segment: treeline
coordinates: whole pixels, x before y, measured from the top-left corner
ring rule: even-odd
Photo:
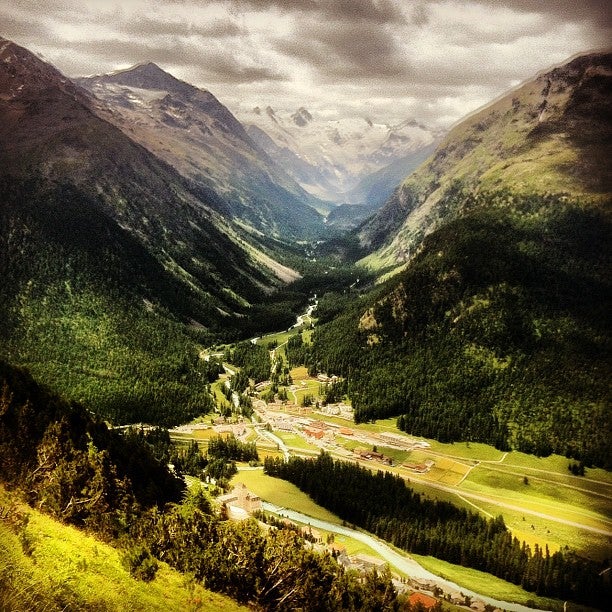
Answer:
[[[31,504],[63,522],[85,528],[124,549],[124,564],[136,578],[154,581],[158,559],[194,577],[209,589],[226,593],[258,609],[273,610],[337,611],[396,610],[400,606],[389,573],[372,571],[362,579],[339,566],[329,554],[320,554],[306,547],[302,536],[290,530],[274,528],[265,533],[254,519],[238,523],[222,520],[208,496],[197,488],[182,501],[185,485],[170,472],[165,462],[171,452],[167,433],[162,430],[130,430],[125,434],[109,429],[78,405],[69,403],[36,384],[27,373],[0,362],[0,484],[23,494]],[[213,444],[220,457],[248,453],[248,445],[241,447],[230,440]],[[0,589],[15,587],[14,581],[4,582],[0,575]],[[21,538],[26,555],[28,541]]]
[[[551,553],[536,546],[534,550],[512,537],[501,517],[489,519],[456,507],[449,503],[424,499],[408,487],[402,478],[388,472],[379,471],[375,474],[369,470],[356,464],[333,460],[330,456],[323,452],[315,459],[291,457],[287,463],[280,459],[266,458],[264,467],[267,474],[290,481],[311,496],[313,500],[346,521],[361,527],[405,550],[424,555],[431,555],[447,561],[487,572],[541,595],[571,600],[590,605],[606,605],[612,592],[600,573],[607,567],[579,557],[569,551]]]
[[[427,237],[407,269],[366,297],[356,301],[332,321],[316,328],[311,347],[294,340],[287,351],[292,364],[302,362],[313,372],[321,371],[346,377],[357,422],[399,415],[398,426],[409,432],[446,441],[473,440],[541,455],[557,453],[582,461],[587,465],[612,466],[609,442],[612,431],[608,408],[611,341],[609,310],[612,305],[610,279],[612,265],[610,219],[604,212],[554,196],[518,196],[505,192],[466,197],[460,216]]]

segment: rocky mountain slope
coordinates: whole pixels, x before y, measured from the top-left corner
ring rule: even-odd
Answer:
[[[610,158],[612,129],[610,101],[610,78],[612,74],[612,54],[601,53],[578,57],[564,65],[543,73],[462,121],[446,137],[426,164],[407,178],[377,215],[363,226],[359,233],[361,244],[378,252],[365,261],[375,267],[400,265],[415,252],[422,238],[459,210],[461,201],[468,195],[488,190],[508,189],[517,194],[541,194],[554,193],[600,201],[607,198],[612,190],[612,172],[605,160]]]
[[[212,189],[224,198],[232,217],[260,232],[286,239],[315,237],[324,229],[321,215],[312,208],[321,203],[307,193],[260,149],[247,134],[240,122],[208,91],[199,89],[175,78],[151,62],[115,73],[79,79],[79,84],[91,91],[104,104],[96,104],[95,109],[99,116],[115,125],[127,135],[201,187]]]
[[[269,106],[264,109],[258,107],[240,116],[250,136],[299,183],[308,191],[324,199],[339,203],[371,205],[373,199],[381,200],[377,189],[372,195],[369,188],[374,181],[368,181],[367,177],[397,163],[405,164],[403,174],[389,176],[382,186],[387,195],[410,170],[411,160],[422,155],[422,151],[441,138],[441,133],[412,120],[393,126],[375,122],[367,118],[348,118],[333,120],[311,113],[303,107],[292,113],[277,111]]]

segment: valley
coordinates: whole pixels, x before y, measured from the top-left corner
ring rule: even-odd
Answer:
[[[337,381],[324,376],[309,376],[304,366],[289,369],[290,385],[278,385],[277,395],[288,399],[269,402],[259,399],[272,384],[269,380],[247,388],[254,409],[250,418],[231,417],[216,425],[203,422],[170,431],[171,437],[181,444],[194,439],[205,451],[208,439],[216,435],[234,435],[243,442],[255,442],[261,457],[280,456],[287,460],[291,456],[314,457],[324,452],[337,459],[357,464],[375,472],[382,470],[401,476],[408,486],[428,499],[447,501],[492,519],[501,516],[513,535],[521,541],[554,552],[569,546],[580,554],[598,561],[606,560],[612,552],[612,477],[608,471],[591,467],[581,476],[570,474],[568,459],[558,456],[539,458],[514,451],[502,451],[481,443],[441,443],[436,440],[412,437],[399,430],[394,419],[355,425],[352,408],[346,402],[326,403],[324,387]],[[302,524],[311,524],[326,533],[343,533],[350,540],[353,536],[344,528],[329,527],[341,521],[297,491],[262,474],[260,467],[241,467],[231,483],[243,483],[265,501],[264,509]],[[293,336],[311,336],[316,314],[314,303],[289,331],[252,339],[250,343],[270,347],[270,361],[277,369],[280,359],[287,358],[284,348]],[[476,593],[480,578],[456,573],[451,564],[443,575],[458,575],[457,580],[466,593],[507,609],[522,609],[489,601]],[[406,577],[412,576],[392,557],[369,545],[366,552],[390,562],[393,569]],[[219,384],[224,385],[241,367],[226,362]],[[513,601],[524,603],[532,596],[515,593]],[[413,579],[425,576],[412,573]],[[223,393],[216,395],[222,403]]]
[[[38,54],[0,37],[0,549],[15,550],[12,567],[0,561],[0,605],[18,609],[118,608],[116,593],[125,592],[136,609],[185,609],[324,610],[420,610],[412,595],[426,592],[435,611],[513,609],[602,610],[609,601],[612,548],[612,425],[610,407],[612,271],[610,151],[611,52],[586,53],[537,74],[459,121],[448,132],[414,119],[380,120],[298,107],[232,112],[209,90],[177,78],[151,61],[89,77],[69,79]],[[102,580],[117,589],[105,598],[93,593]],[[50,575],[53,555],[64,557],[57,581]],[[18,589],[21,581],[33,588],[30,600]]]

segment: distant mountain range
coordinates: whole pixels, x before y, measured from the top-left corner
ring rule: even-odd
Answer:
[[[306,192],[250,138],[240,122],[208,91],[202,90],[177,79],[151,62],[115,73],[79,79],[78,83],[90,91],[103,103],[94,105],[97,114],[120,129],[128,136],[169,164],[182,175],[205,189],[210,189],[223,198],[231,215],[241,223],[267,235],[291,240],[319,236],[323,230],[323,218],[315,209],[324,206],[317,199]]]
[[[264,109],[258,107],[240,117],[252,139],[310,193],[335,203],[376,207],[385,199],[402,178],[424,159],[426,152],[431,152],[433,144],[441,139],[443,132],[429,128],[411,119],[394,126],[375,122],[367,118],[348,118],[331,120],[311,113],[303,107],[294,112],[281,112],[268,106]]]

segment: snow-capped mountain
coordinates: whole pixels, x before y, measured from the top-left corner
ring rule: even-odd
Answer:
[[[339,203],[345,202],[350,204],[367,203],[367,195],[354,190],[363,179],[402,159],[409,159],[413,154],[417,156],[442,137],[442,133],[427,127],[414,120],[408,120],[394,126],[360,117],[330,119],[301,107],[295,111],[280,111],[268,106],[264,108],[257,107],[239,116],[249,135],[306,190],[316,196]]]
[[[100,115],[200,187],[212,190],[226,201],[231,216],[266,234],[277,236],[289,235],[300,238],[324,231],[323,218],[315,209],[320,202],[306,191],[254,143],[238,120],[211,92],[198,88],[176,78],[153,63],[146,63],[119,72],[80,79],[79,83],[93,93],[102,103],[98,108]]]

